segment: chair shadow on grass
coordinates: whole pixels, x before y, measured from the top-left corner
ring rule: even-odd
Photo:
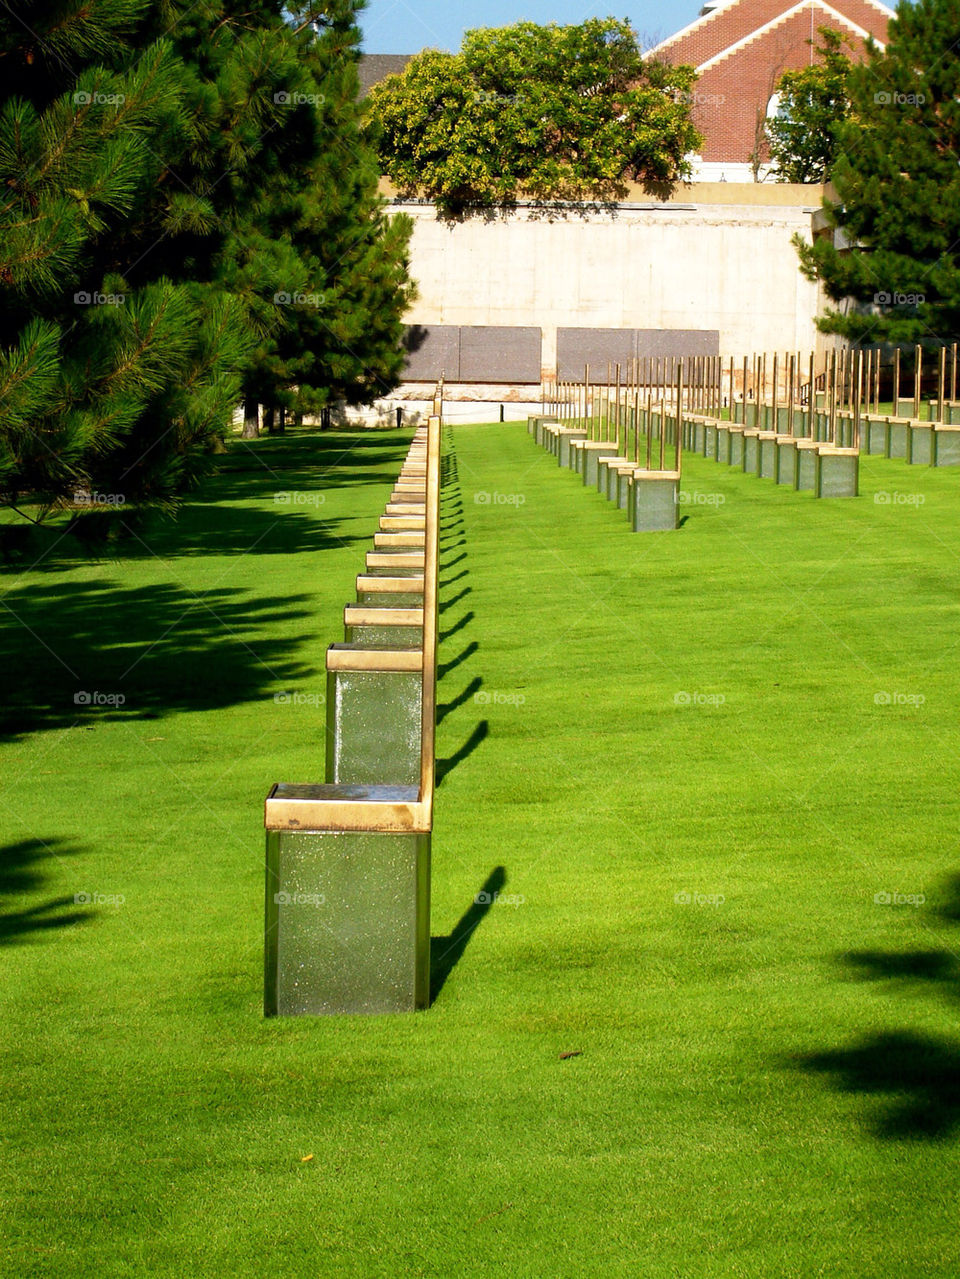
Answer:
[[[437,673],[438,681],[445,677],[445,675],[456,668],[475,654],[479,648],[478,642],[472,639],[456,657],[446,662],[438,663]]]
[[[438,612],[442,614],[458,603],[467,595],[472,593],[472,587],[466,586],[455,595],[439,604]]]
[[[459,694],[458,694],[448,702],[437,704],[437,724],[441,723],[446,716],[470,700],[475,699],[476,695],[482,688],[482,677],[474,676]]]
[[[439,632],[438,637],[439,641],[442,642],[451,638],[461,630],[468,626],[474,620],[475,614],[472,610],[469,610],[458,619],[449,629]]]
[[[470,905],[449,934],[431,938],[430,966],[430,1004],[434,1003],[450,974],[463,955],[473,934],[491,908],[497,894],[502,890],[507,880],[504,866],[497,866],[490,874]]]
[[[79,904],[75,895],[54,898],[20,909],[10,909],[10,899],[32,894],[39,889],[46,877],[39,864],[52,858],[61,859],[73,856],[83,850],[65,845],[65,841],[59,838],[31,838],[0,846],[0,947],[26,942],[30,936],[90,922],[96,914],[88,907],[74,909]]]
[[[960,1133],[960,1041],[910,1029],[897,1029],[870,1035],[854,1046],[807,1055],[799,1060],[800,1068],[810,1073],[832,1076],[841,1092],[883,1096],[888,1102],[874,1122],[874,1134],[881,1139],[943,1141]],[[913,997],[916,992],[927,992],[960,1002],[960,961],[955,950],[944,948],[901,952],[862,951],[846,953],[838,958],[862,980],[891,982]],[[936,918],[954,925],[960,923],[960,874],[955,874],[945,883],[941,901],[931,914]]]
[[[466,544],[466,540],[455,452],[451,450],[443,457],[441,474],[442,498],[446,510],[459,510],[455,517],[441,532],[441,556]],[[439,788],[445,778],[485,740],[489,733],[489,723],[483,719],[473,729],[469,736],[456,751],[445,757],[436,759],[436,783]],[[480,689],[483,680],[474,676],[458,696],[437,707],[437,722],[441,723],[449,714],[463,705]],[[437,632],[441,650],[457,635],[468,628],[475,620],[474,610],[467,609],[445,629]],[[437,663],[438,685],[449,674],[478,651],[479,645],[473,639],[452,659]],[[439,602],[439,612],[444,613],[471,593],[471,586],[463,586],[456,595]],[[465,567],[460,573],[440,582],[441,590],[445,590],[470,573]],[[447,569],[467,558],[466,550],[443,566]]]
[[[465,742],[450,756],[436,760],[436,786],[440,786],[445,778],[456,768],[458,764],[471,755],[489,735],[489,722],[485,719],[478,722]]]

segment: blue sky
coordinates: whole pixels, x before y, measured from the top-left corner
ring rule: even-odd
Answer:
[[[600,0],[599,4],[587,0],[368,0],[368,6],[361,16],[365,53],[412,53],[428,46],[452,50],[458,49],[464,29],[482,26],[499,26],[523,20],[569,24],[578,23],[589,17],[613,16],[627,19],[640,35],[642,47],[647,47],[684,26],[697,16],[704,0],[680,0],[675,5],[656,0]]]

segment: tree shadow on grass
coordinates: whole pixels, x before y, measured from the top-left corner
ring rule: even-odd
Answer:
[[[14,672],[0,711],[0,736],[75,725],[94,727],[103,720],[153,718],[172,711],[215,709],[266,695],[266,689],[279,683],[291,684],[315,673],[313,668],[293,661],[293,652],[304,640],[288,637],[291,622],[312,616],[311,609],[293,607],[309,598],[304,596],[249,597],[245,592],[223,588],[198,595],[170,583],[124,589],[112,580],[41,583],[0,597],[0,663],[7,672]]]
[[[960,1132],[960,1042],[908,1029],[873,1034],[856,1046],[808,1055],[800,1059],[799,1067],[807,1072],[834,1076],[835,1085],[841,1092],[886,1096],[887,1104],[874,1123],[875,1136],[889,1140],[947,1140]],[[942,948],[904,952],[859,951],[842,954],[839,960],[862,980],[892,982],[912,996],[917,990],[938,993],[960,1001],[960,959],[954,949]],[[933,916],[955,926],[960,920],[960,874],[954,874],[945,884]]]
[[[271,510],[201,502],[184,505],[175,521],[156,513],[127,512],[122,508],[81,515],[73,533],[64,520],[29,530],[29,551],[4,568],[4,573],[59,571],[80,564],[203,556],[289,555],[316,552],[368,540],[368,522],[354,517],[325,521],[303,512],[313,507],[279,504]],[[357,525],[355,537],[344,526],[352,522]]]
[[[19,841],[0,847],[0,947],[23,943],[32,936],[88,922],[94,917],[89,908],[76,909],[78,903],[74,896],[57,897],[22,909],[12,909],[11,898],[17,898],[37,892],[46,876],[39,866],[53,856],[59,859],[75,855],[82,850],[67,846],[61,838],[44,839],[34,838]]]
[[[410,431],[304,431],[250,441],[232,440],[217,470],[204,486],[204,496],[212,501],[259,500],[284,491],[322,492],[326,489],[369,484],[393,484],[407,453],[412,435]]]
[[[809,1072],[830,1075],[841,1092],[885,1096],[889,1099],[886,1108],[875,1121],[874,1131],[879,1138],[891,1140],[944,1140],[954,1135],[960,1125],[960,1047],[954,1042],[911,1031],[896,1031],[871,1036],[855,1047],[811,1055],[802,1060],[802,1068]]]
[[[4,573],[58,570],[78,562],[147,559],[153,556],[166,559],[197,555],[299,554],[367,541],[370,521],[351,516],[322,520],[326,490],[339,487],[392,483],[406,452],[408,432],[389,445],[375,433],[339,433],[329,436],[278,437],[251,442],[232,441],[218,471],[207,477],[197,495],[183,503],[174,521],[157,512],[109,504],[80,513],[73,531],[67,531],[67,519],[62,516],[40,527],[22,526],[27,544],[0,567]],[[273,498],[266,509],[251,504]]]
[[[505,868],[499,865],[492,871],[466,911],[448,935],[431,938],[430,967],[430,1004],[435,1001],[452,971],[463,955],[474,932],[489,911],[497,893],[501,892],[507,880]]]

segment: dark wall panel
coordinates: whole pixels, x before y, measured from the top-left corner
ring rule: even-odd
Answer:
[[[404,341],[408,353],[404,376],[409,381],[435,382],[442,374],[448,382],[535,384],[541,379],[542,331],[536,326],[488,326],[416,325],[407,327]],[[632,359],[719,354],[719,330],[662,330],[575,328],[558,329],[558,377],[564,381],[581,381],[585,365],[589,365],[593,381],[606,379],[608,364],[620,364],[623,377]]]
[[[444,376],[446,380],[454,382],[459,380],[459,326],[432,325],[428,326],[413,325],[406,328],[404,343],[408,353],[403,376],[408,380],[433,382]]]
[[[719,354],[719,330],[666,330],[562,328],[558,330],[558,378],[564,381],[578,381],[583,379],[585,365],[589,364],[591,380],[605,380],[609,365],[620,363],[622,376],[626,376],[627,367],[634,358],[656,358]]]
[[[591,379],[606,378],[608,363],[626,365],[635,355],[634,329],[560,328],[557,337],[558,378],[563,381],[582,381],[586,364],[590,366]]]
[[[538,327],[500,326],[407,326],[404,342],[408,353],[404,374],[409,381],[434,381],[443,375],[448,382],[513,383],[539,384],[541,376],[542,330]]]
[[[460,382],[540,383],[541,375],[542,332],[538,327],[463,326],[460,330]]]
[[[654,357],[688,355],[698,356],[719,354],[719,330],[635,330],[637,344],[635,354],[641,358]]]

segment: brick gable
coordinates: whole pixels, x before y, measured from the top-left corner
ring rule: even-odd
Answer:
[[[797,0],[735,0],[735,2],[708,14],[684,30],[665,40],[651,52],[675,64],[688,63],[698,67],[775,19],[795,6]],[[851,24],[871,34],[881,43],[885,42],[887,23],[894,13],[866,0],[838,0],[830,6]]]
[[[869,0],[745,0],[734,1],[705,15],[688,28],[662,42],[649,55],[676,64],[693,64],[700,72],[690,115],[705,138],[701,153],[705,162],[748,163],[755,146],[758,112],[765,116],[767,104],[781,73],[808,65],[813,55],[809,41],[816,40],[819,26],[841,31],[854,41],[848,55],[855,59],[863,58],[863,44],[856,32],[859,27],[883,44],[891,11]]]

